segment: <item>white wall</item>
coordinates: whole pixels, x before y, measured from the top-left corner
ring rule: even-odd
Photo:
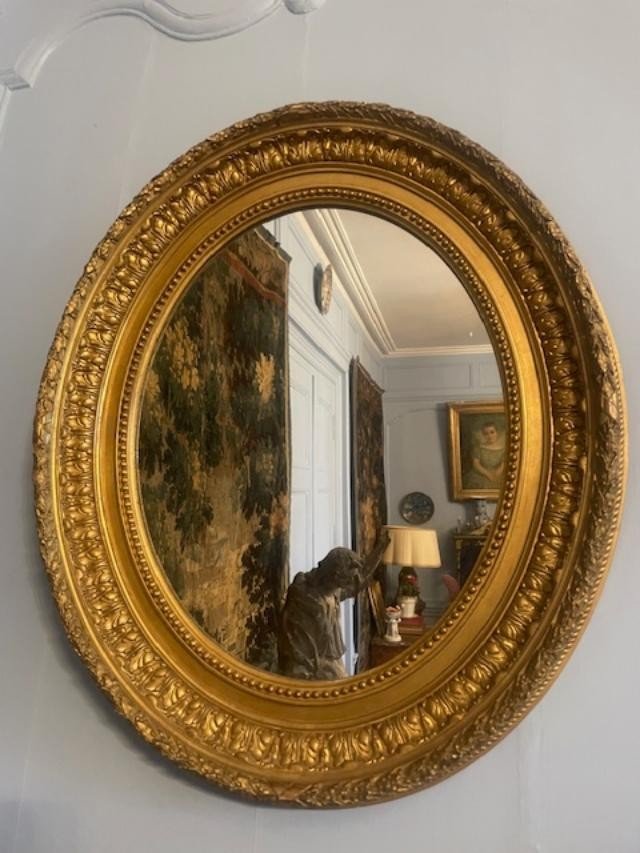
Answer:
[[[423,526],[437,531],[442,561],[441,570],[418,572],[421,593],[427,603],[427,612],[439,613],[447,606],[448,597],[441,579],[444,573],[455,574],[456,561],[452,533],[459,520],[472,521],[476,502],[455,502],[450,499],[448,403],[457,401],[488,400],[502,400],[502,388],[497,364],[493,354],[466,354],[386,358],[383,365],[385,444],[385,472],[390,524],[404,524],[398,508],[402,498],[411,491],[426,492],[434,502],[434,516]]]
[[[234,851],[238,853],[336,853],[426,847],[438,853],[635,853],[640,847],[638,796],[640,682],[637,659],[640,596],[637,453],[640,398],[640,337],[637,330],[639,167],[640,112],[638,108],[640,5],[630,0],[480,0],[425,1],[332,0],[307,19],[281,10],[239,34],[213,41],[189,42],[172,39],[132,16],[103,18],[63,36],[72,11],[110,5],[78,0],[4,0],[0,4],[0,66],[14,71],[0,74],[14,89],[0,107],[0,244],[2,298],[0,316],[0,382],[2,455],[0,459],[0,633],[2,698],[0,702],[0,849],[25,853],[100,853],[108,851]],[[329,98],[384,101],[431,115],[463,131],[504,159],[551,208],[591,272],[620,348],[629,396],[631,464],[625,521],[608,583],[589,629],[556,685],[519,727],[480,761],[433,789],[393,803],[337,813],[271,809],[229,799],[169,766],[139,740],[103,699],[67,645],[52,603],[37,552],[32,509],[30,431],[38,380],[59,315],[90,251],[134,191],[188,146],[237,119],[291,101]],[[173,0],[173,5],[202,13],[207,2]],[[46,33],[53,33],[52,50],[37,73]],[[149,1],[149,15],[167,8]],[[35,39],[23,62],[15,58]]]

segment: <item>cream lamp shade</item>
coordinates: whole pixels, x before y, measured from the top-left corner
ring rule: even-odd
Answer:
[[[389,533],[390,541],[383,555],[383,562],[388,565],[410,566],[414,568],[437,568],[441,566],[441,561],[436,530],[420,528],[415,528],[399,525],[386,525],[385,530]]]

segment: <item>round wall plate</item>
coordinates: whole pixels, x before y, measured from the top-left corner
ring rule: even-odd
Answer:
[[[425,523],[430,520],[434,512],[434,504],[432,499],[424,493],[416,491],[408,494],[400,501],[400,513],[402,517],[407,523],[416,525]]]

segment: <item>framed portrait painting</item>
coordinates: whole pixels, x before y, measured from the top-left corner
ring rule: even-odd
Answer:
[[[506,455],[506,418],[503,401],[478,401],[449,404],[450,479],[452,500],[459,501],[474,499],[497,500],[502,486]]]

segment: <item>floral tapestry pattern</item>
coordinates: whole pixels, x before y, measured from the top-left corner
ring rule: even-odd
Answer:
[[[274,243],[266,230],[259,228],[243,234],[205,264],[178,305],[163,334],[149,370],[143,400],[139,437],[139,463],[142,499],[150,538],[160,563],[183,606],[197,623],[226,650],[255,665],[270,669],[274,663],[277,614],[286,587],[289,511],[287,307],[288,258]]]
[[[387,511],[384,469],[384,429],[382,399],[383,392],[356,358],[351,362],[351,424],[352,446],[352,514],[353,548],[364,559],[371,554],[387,521]],[[369,605],[368,593],[364,591],[359,594],[357,602],[357,629],[358,671],[365,669],[368,663],[368,652],[372,626],[372,617]],[[382,572],[377,578],[383,580]]]

